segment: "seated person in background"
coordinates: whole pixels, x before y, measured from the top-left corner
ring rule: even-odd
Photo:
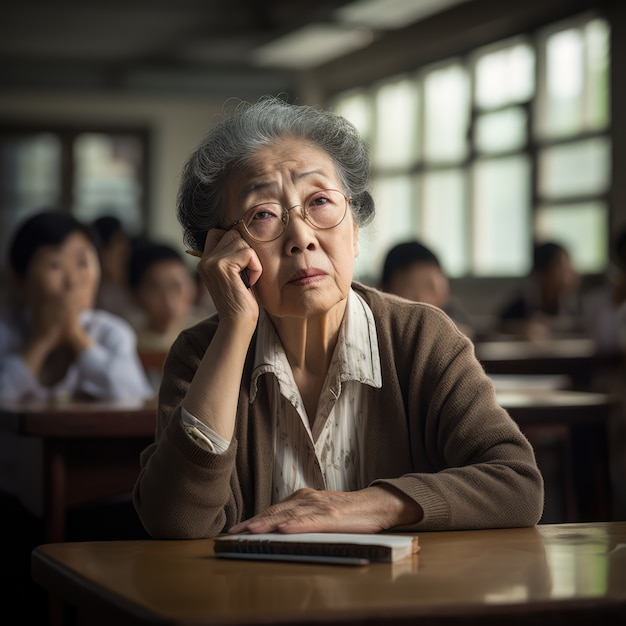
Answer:
[[[137,356],[135,335],[128,322],[106,311],[93,309],[100,276],[100,265],[93,231],[68,215],[58,212],[43,212],[30,217],[18,227],[10,244],[9,263],[13,281],[9,306],[0,313],[0,400],[38,400],[54,402],[71,399],[138,400],[151,397],[153,392]],[[31,581],[29,562],[32,549],[44,541],[43,503],[43,452],[41,440],[5,429],[0,436],[0,492],[1,528],[6,539],[3,554],[3,569],[11,574],[9,592],[22,613],[32,611],[46,619],[47,598],[41,597],[39,588]],[[122,497],[71,510],[68,516],[67,539],[140,538],[145,537],[127,493]]]
[[[112,215],[104,215],[94,220],[92,225],[99,238],[99,253],[101,269],[101,278],[96,298],[96,307],[109,311],[128,320],[136,313],[135,305],[128,281],[128,265],[132,248],[132,242],[119,218]]]
[[[95,240],[90,229],[69,215],[48,210],[30,217],[16,231],[9,248],[9,263],[14,279],[14,306],[0,313],[0,400],[36,400],[59,401],[95,399],[102,400],[144,400],[154,395],[137,355],[135,334],[128,322],[108,312],[93,309],[100,276],[100,268]],[[0,490],[18,495],[23,503],[37,515],[42,513],[41,488],[41,442],[33,438],[25,438],[8,431],[0,437],[0,459],[4,467],[0,475]]]
[[[126,321],[106,311],[94,309],[100,277],[97,242],[89,228],[66,214],[50,211],[39,213],[26,220],[17,231],[10,246],[9,263],[14,279],[15,306],[3,312],[0,318],[0,399],[10,399],[87,397],[99,399],[139,399],[151,396],[151,391],[137,356],[135,332]]]
[[[211,537],[223,532],[377,532],[393,528],[407,531],[532,526],[541,518],[544,485],[530,444],[496,398],[494,387],[475,355],[473,344],[440,309],[387,294],[353,281],[359,229],[373,218],[374,203],[368,189],[370,168],[367,148],[352,123],[332,113],[267,97],[254,104],[243,103],[209,132],[184,167],[178,199],[178,215],[187,245],[203,254],[197,266],[219,313],[182,332],[169,351],[160,388],[155,441],[141,454],[141,471],[134,489],[134,503],[146,530],[155,538],[180,539]]]
[[[593,385],[594,390],[610,394],[616,402],[616,409],[613,413],[609,425],[609,457],[613,476],[618,477],[614,482],[613,497],[613,511],[614,519],[626,519],[626,439],[626,249],[626,228],[622,228],[613,242],[611,262],[604,283],[588,295],[585,302],[587,319],[590,334],[594,339],[599,355],[609,358],[599,360],[594,372]]]
[[[568,249],[555,242],[536,243],[533,252],[533,265],[524,290],[508,302],[498,313],[499,328],[503,333],[515,334],[527,339],[540,341],[555,336],[584,332],[584,319],[579,295],[580,276],[573,266]]]
[[[626,228],[616,236],[613,248],[613,258],[606,276],[605,284],[587,295],[585,305],[588,328],[601,354],[626,356]]]
[[[129,263],[129,281],[140,313],[132,319],[137,334],[138,350],[142,352],[167,352],[180,332],[208,316],[208,312],[197,311],[194,305],[197,293],[197,288],[192,274],[180,253],[169,245],[153,242],[146,242],[136,246]]]
[[[449,315],[463,333],[474,339],[475,333],[469,317],[458,303],[450,294],[449,279],[443,271],[436,255],[428,248],[417,240],[413,240],[397,244],[389,250],[384,261],[381,283],[382,290],[410,300],[431,304],[440,308]]]

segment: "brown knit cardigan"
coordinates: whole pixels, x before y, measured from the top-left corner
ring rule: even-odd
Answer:
[[[543,482],[530,445],[506,411],[498,405],[492,383],[475,357],[473,344],[442,311],[432,306],[403,300],[354,282],[353,289],[370,305],[376,323],[383,380],[382,388],[374,390],[375,406],[369,408],[364,450],[367,484],[390,484],[416,501],[423,508],[423,518],[402,530],[446,530],[533,526],[540,520],[543,504]],[[216,315],[185,331],[176,340],[165,363],[160,393],[155,441],[141,453],[141,472],[133,492],[135,507],[147,531],[155,538],[202,538],[215,536],[234,524],[267,508],[271,503],[273,452],[270,408],[265,385],[260,385],[254,402],[248,401],[256,337],[251,342],[242,376],[234,437],[227,452],[216,455],[202,448],[183,430],[180,407],[188,386],[218,324]]]

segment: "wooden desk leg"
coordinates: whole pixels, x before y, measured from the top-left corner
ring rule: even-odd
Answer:
[[[65,538],[66,506],[67,471],[63,449],[48,439],[44,444],[44,475],[43,479],[44,491],[45,542],[49,543],[62,542]]]
[[[44,462],[43,466],[44,508],[44,539],[46,543],[62,542],[65,538],[67,479],[67,471],[63,449],[50,440],[44,440]],[[51,626],[62,626],[65,622],[65,604],[57,598],[49,595],[48,602],[48,612]]]

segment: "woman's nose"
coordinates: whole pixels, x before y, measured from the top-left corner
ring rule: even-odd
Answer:
[[[305,219],[302,205],[294,205],[289,210],[289,219],[285,231],[285,248],[289,253],[293,253],[299,250],[311,249],[315,247],[316,239],[316,229]]]

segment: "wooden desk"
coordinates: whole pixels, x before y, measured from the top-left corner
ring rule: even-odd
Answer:
[[[573,388],[586,390],[589,386],[593,372],[599,361],[594,340],[586,338],[569,338],[567,339],[553,339],[542,342],[531,342],[523,340],[499,340],[476,342],[475,353],[488,374],[507,375],[565,375],[571,379]]]
[[[202,626],[269,624],[313,625],[330,624],[391,625],[426,624],[430,626],[526,624],[537,626],[559,624],[626,624],[626,522],[572,525],[550,525],[519,529],[420,533],[420,554],[395,564],[378,564],[360,567],[222,560],[213,555],[212,540],[96,542],[43,545],[32,551],[32,572],[34,580],[76,609],[77,624],[134,624]]]
[[[564,486],[566,521],[593,521],[610,520],[612,513],[612,492],[609,456],[609,419],[616,405],[614,399],[608,394],[563,390],[537,389],[521,389],[517,391],[497,391],[498,402],[506,409],[535,447],[541,433],[552,432],[563,440],[565,448],[563,453],[564,473]],[[538,462],[541,470],[540,458]]]
[[[156,418],[156,402],[145,403],[89,402],[75,402],[58,404],[34,403],[0,403],[0,428],[8,428],[26,437],[42,438],[44,450],[44,470],[45,536],[47,542],[64,541],[67,510],[72,507],[127,493],[132,490],[139,471],[139,454],[154,438]]]

